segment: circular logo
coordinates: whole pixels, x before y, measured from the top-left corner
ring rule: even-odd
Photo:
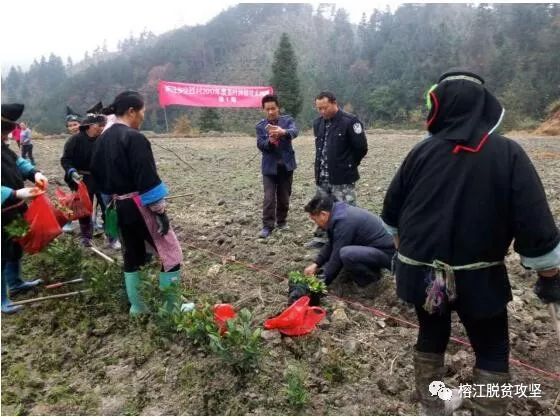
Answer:
[[[429,385],[429,390],[432,396],[436,396],[441,389],[445,388],[445,384],[441,381],[434,380],[436,381],[432,381]]]
[[[452,390],[446,387],[441,389],[440,389],[437,394],[439,398],[445,401],[447,401],[451,400],[452,396]]]

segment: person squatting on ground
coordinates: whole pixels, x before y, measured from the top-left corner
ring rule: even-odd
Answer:
[[[340,110],[335,96],[330,92],[322,92],[315,98],[315,104],[320,117],[315,120],[313,124],[316,151],[314,168],[317,191],[334,195],[337,200],[346,202],[351,205],[356,205],[355,183],[359,178],[358,167],[368,150],[367,141],[362,123],[353,115]],[[314,238],[305,245],[308,248],[321,248],[327,241],[326,233],[317,227],[314,234]]]
[[[495,133],[505,112],[497,99],[487,90],[481,77],[466,71],[451,71],[442,75],[429,94],[431,108],[427,118],[427,128],[430,136],[418,143],[407,155],[392,181],[385,197],[382,218],[388,230],[394,237],[398,251],[396,266],[397,296],[415,306],[420,325],[414,358],[416,387],[424,414],[434,415],[444,413],[444,401],[430,395],[427,385],[444,377],[444,355],[450,336],[452,310],[456,311],[465,328],[475,354],[473,384],[503,384],[509,381],[509,343],[507,303],[513,299],[504,260],[512,241],[524,267],[538,271],[539,277],[534,291],[544,303],[560,301],[560,233],[554,222],[540,178],[522,147],[514,141]],[[476,397],[471,400],[474,412],[479,415],[506,415],[506,398]]]
[[[257,123],[256,127],[257,145],[262,154],[261,170],[263,178],[264,197],[263,206],[263,228],[259,234],[259,238],[268,238],[275,227],[280,230],[287,228],[287,219],[290,198],[292,190],[293,173],[296,168],[296,163],[292,140],[298,136],[298,130],[292,117],[285,115],[280,115],[280,106],[276,95],[267,95],[262,98],[262,107],[266,117]]]
[[[352,206],[345,202],[337,201],[333,195],[322,193],[313,198],[304,208],[311,218],[321,229],[326,231],[328,238],[328,243],[323,247],[313,263],[306,267],[304,271],[305,275],[317,275],[329,286],[343,268],[349,273],[358,286],[364,287],[379,280],[381,276],[381,268],[391,269],[391,260],[395,252],[393,240],[390,234],[386,231],[380,218],[364,209]]]
[[[102,211],[102,218],[105,219],[105,205],[91,172],[91,162],[94,146],[105,125],[105,116],[98,113],[101,109],[100,103],[98,103],[98,107],[89,109],[79,126],[79,132],[69,138],[65,144],[63,154],[60,161],[65,173],[65,181],[72,190],[76,190],[78,182],[83,181],[87,188],[91,201],[95,195]],[[79,219],[82,246],[90,248],[93,244],[93,223],[91,215]],[[108,237],[106,238],[111,248],[118,249],[119,247],[118,240]]]
[[[35,162],[33,154],[32,132],[25,122],[21,122],[20,125],[21,132],[20,135],[20,141],[22,157],[29,160],[35,166]]]
[[[13,103],[1,106],[1,136],[2,140],[1,149],[1,200],[2,212],[1,216],[2,230],[1,264],[2,269],[1,280],[1,312],[6,313],[12,313],[18,311],[22,306],[12,306],[9,296],[21,292],[29,290],[42,283],[40,279],[28,281],[21,280],[21,260],[23,253],[21,245],[9,236],[4,227],[23,214],[27,209],[26,201],[43,193],[48,185],[48,179],[41,173],[28,161],[20,157],[5,144],[9,132],[13,130],[17,120],[23,112],[24,108],[22,104]],[[24,187],[24,180],[35,182],[36,187]]]
[[[116,117],[116,122],[97,139],[92,159],[91,168],[92,174],[101,192],[110,196],[112,205],[116,208],[119,232],[123,253],[125,283],[129,301],[131,305],[130,314],[134,315],[147,312],[147,308],[139,293],[140,277],[138,269],[146,263],[146,242],[155,248],[162,264],[159,280],[160,289],[165,291],[179,286],[182,251],[176,236],[171,228],[167,214],[164,197],[169,194],[167,188],[158,175],[150,143],[146,137],[138,130],[143,122],[145,109],[143,96],[133,91],[127,91],[118,95],[109,109]],[[180,300],[176,299],[176,291],[167,291],[165,305],[168,310],[172,310]]]

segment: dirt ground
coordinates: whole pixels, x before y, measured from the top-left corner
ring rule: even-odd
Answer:
[[[330,314],[317,330],[306,337],[290,338],[273,333],[264,333],[264,355],[257,371],[241,378],[222,365],[216,356],[197,348],[186,339],[162,337],[151,323],[139,324],[129,320],[127,313],[96,315],[86,301],[66,299],[39,304],[13,316],[2,316],[2,414],[62,415],[83,414],[167,415],[186,414],[211,415],[283,415],[288,414],[331,415],[397,415],[416,414],[412,354],[417,331],[404,324],[376,316],[351,301],[415,323],[414,311],[396,298],[394,281],[388,274],[368,297],[342,284],[333,291],[342,298],[326,297],[324,304]],[[226,138],[153,139],[154,145],[164,145],[190,164],[190,168],[170,152],[153,145],[160,174],[174,195],[190,195],[170,200],[169,213],[185,253],[181,284],[197,299],[233,303],[237,308],[248,307],[260,322],[285,308],[288,280],[277,277],[305,267],[315,255],[302,247],[314,230],[302,208],[314,193],[313,170],[313,139],[305,135],[295,140],[298,168],[295,174],[288,231],[275,232],[267,242],[255,238],[261,226],[262,189],[259,155],[253,137]],[[509,304],[511,357],[560,376],[560,345],[550,323],[548,312],[531,291],[535,278],[521,268],[514,253],[507,259],[515,299]],[[406,153],[421,138],[421,132],[372,131],[368,133],[369,152],[360,169],[362,177],[357,188],[359,205],[379,214],[387,186]],[[522,137],[517,138],[537,166],[556,220],[560,218],[560,137]],[[559,415],[560,382],[512,364],[513,384],[540,384],[541,398],[512,398],[508,412],[513,415]],[[455,386],[469,382],[474,358],[470,348],[451,342],[446,357],[447,372],[444,383]],[[64,140],[36,141],[34,152],[39,165],[52,182],[63,181],[59,162]],[[309,400],[299,409],[288,401],[287,368],[299,367]],[[223,256],[256,265],[278,276],[256,271],[234,263],[222,264]],[[453,336],[466,338],[462,327],[454,322]],[[53,281],[58,277],[42,276]]]

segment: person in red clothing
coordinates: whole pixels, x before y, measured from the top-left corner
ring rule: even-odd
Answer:
[[[14,129],[11,132],[12,137],[16,143],[19,149],[20,147],[21,129],[19,125],[20,124],[16,124]]]

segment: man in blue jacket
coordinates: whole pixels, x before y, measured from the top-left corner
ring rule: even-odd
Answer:
[[[351,274],[353,279],[359,286],[364,287],[378,280],[381,276],[380,272],[381,268],[391,269],[391,260],[395,252],[395,247],[391,235],[386,231],[383,223],[380,218],[364,209],[352,206],[345,202],[337,201],[335,196],[322,193],[314,197],[305,207],[305,210],[318,227],[326,231],[328,238],[328,243],[323,247],[313,263],[304,270],[305,275],[318,275],[323,278],[326,285],[330,284],[337,276],[343,267]]]
[[[276,95],[267,95],[262,98],[262,107],[266,117],[256,124],[257,146],[262,154],[262,162],[261,166],[263,178],[264,193],[263,212],[263,229],[259,232],[259,237],[265,239],[269,237],[275,227],[281,230],[287,228],[287,216],[289,208],[289,201],[292,189],[293,172],[296,168],[295,154],[292,145],[292,140],[298,136],[298,130],[293,119],[287,115],[280,115],[280,108],[278,99]]]

